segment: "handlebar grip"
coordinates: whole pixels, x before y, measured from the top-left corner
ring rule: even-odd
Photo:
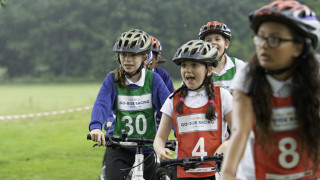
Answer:
[[[178,159],[171,159],[169,160],[161,160],[160,162],[160,166],[165,166],[171,164],[184,162],[182,160]]]
[[[91,135],[89,134],[87,134],[87,140],[91,140]]]

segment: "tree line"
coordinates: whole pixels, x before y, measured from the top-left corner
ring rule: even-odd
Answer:
[[[224,22],[231,30],[232,34],[231,45],[227,53],[245,61],[249,58],[254,50],[252,43],[252,32],[249,26],[248,14],[254,10],[269,2],[264,0],[232,0],[228,1],[222,0],[139,0],[132,1],[126,0],[72,0],[62,1],[40,0],[18,0],[12,1],[0,0],[1,6],[7,8],[0,8],[0,82],[5,82],[20,78],[25,79],[40,78],[45,81],[56,79],[83,79],[100,82],[105,77],[107,73],[119,66],[116,55],[112,50],[115,40],[121,33],[134,28],[142,29],[159,39],[163,48],[162,55],[167,61],[162,67],[167,70],[173,79],[179,79],[180,75],[177,67],[170,61],[179,46],[192,39],[197,39],[200,27],[210,21],[216,20]],[[305,3],[320,15],[320,0],[299,1]]]

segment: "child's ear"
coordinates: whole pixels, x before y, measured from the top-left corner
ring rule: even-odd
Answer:
[[[213,72],[214,67],[213,66],[209,66],[208,69],[207,76],[210,76]]]
[[[293,57],[295,58],[299,57],[303,51],[304,45],[303,43],[298,43],[300,44],[295,44],[295,47],[293,47],[297,50],[295,52],[294,50]]]
[[[148,54],[146,54],[143,59],[144,59],[143,62],[146,63],[148,59]]]
[[[225,47],[227,50],[230,44],[230,41],[227,39],[225,39]]]

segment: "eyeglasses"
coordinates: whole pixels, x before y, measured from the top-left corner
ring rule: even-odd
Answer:
[[[253,43],[257,46],[263,46],[264,42],[266,41],[269,48],[277,48],[281,43],[282,42],[295,42],[295,40],[291,39],[286,39],[275,37],[265,37],[257,35],[256,34],[253,38]]]

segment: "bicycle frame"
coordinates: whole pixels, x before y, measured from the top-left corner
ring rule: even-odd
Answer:
[[[107,147],[119,148],[128,147],[136,147],[135,161],[132,167],[133,167],[132,170],[133,172],[131,176],[131,180],[145,180],[143,177],[144,164],[144,160],[143,147],[145,147],[147,143],[153,143],[153,140],[142,138],[127,138],[127,136],[125,132],[123,132],[122,137],[106,136],[105,135],[105,139],[107,143]],[[175,149],[175,141],[168,141],[167,143],[167,147],[171,149]],[[91,136],[89,133],[87,136],[87,140],[91,140]],[[130,174],[128,174],[127,179],[129,178],[130,180]],[[97,146],[97,144],[94,144],[93,147]]]

